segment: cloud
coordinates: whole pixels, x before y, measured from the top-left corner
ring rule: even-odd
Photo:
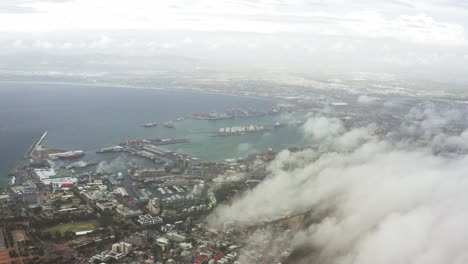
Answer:
[[[329,129],[330,125],[337,122],[314,118],[310,125],[313,131],[333,131],[328,135],[333,135],[324,146],[295,153],[284,151],[269,166],[270,175],[252,191],[248,192],[230,205],[218,207],[211,217],[213,226],[227,222],[249,225],[303,211],[328,212],[312,221],[305,221],[305,227],[283,233],[277,230],[263,230],[266,234],[252,234],[250,240],[256,243],[247,244],[247,248],[258,246],[258,238],[271,236],[275,246],[307,248],[306,253],[294,260],[293,263],[341,264],[402,263],[415,264],[424,263],[439,264],[468,262],[466,247],[468,243],[468,233],[466,226],[468,219],[468,179],[466,175],[468,168],[468,156],[466,152],[455,155],[434,154],[431,144],[419,145],[386,136],[380,137],[373,135],[372,130],[352,129],[346,132],[336,128]],[[446,142],[461,140],[466,140],[467,132],[448,136],[441,132],[442,127],[453,121],[454,110],[440,111],[430,105],[425,108],[412,110],[408,118],[417,123],[414,127],[432,130],[431,137],[445,137]],[[355,144],[347,145],[351,138],[359,138]],[[288,240],[273,239],[288,234]],[[253,261],[247,252],[242,259]],[[459,113],[457,119],[464,115]]]
[[[440,110],[434,103],[430,103],[417,107],[412,108],[406,116],[401,126],[400,131],[403,135],[412,137],[426,141],[431,141],[435,136],[443,134],[444,131],[459,122],[464,122],[467,120],[464,113],[455,109],[448,109]]]
[[[111,38],[107,36],[102,36],[97,40],[93,41],[89,46],[92,48],[98,48],[100,49],[108,47],[113,41],[112,38]]]
[[[466,37],[463,25],[453,22],[445,22],[424,13],[399,15],[395,17],[382,15],[388,10],[379,4],[374,4],[374,9],[362,8],[365,4],[358,5],[352,4],[344,5],[338,1],[320,2],[311,5],[305,1],[277,2],[256,1],[258,2],[221,0],[216,2],[208,1],[180,1],[176,4],[143,0],[136,5],[123,0],[102,0],[97,2],[90,0],[79,0],[75,1],[15,1],[5,6],[35,10],[34,14],[9,16],[0,18],[0,30],[11,31],[100,30],[124,30],[131,29],[164,31],[171,30],[220,31],[263,33],[293,32],[332,36],[386,39],[391,38],[403,42],[433,45],[466,45]],[[353,48],[349,43],[335,42],[335,49],[348,51]],[[337,12],[339,6],[345,12]],[[173,9],[174,4],[181,8]]]
[[[311,137],[318,141],[328,138],[336,137],[339,133],[343,131],[343,128],[340,120],[336,118],[328,118],[317,116],[318,117],[309,118],[305,123],[302,128],[307,137]]]
[[[28,4],[41,2],[37,0],[2,0],[0,3],[0,13],[10,13],[14,14],[16,13],[20,14],[27,13],[34,13],[38,11],[35,7],[28,6]],[[54,2],[56,3],[69,1],[71,0],[42,0],[42,2]]]
[[[357,103],[367,105],[373,105],[377,103],[380,99],[376,97],[365,95],[360,95],[357,100]]]

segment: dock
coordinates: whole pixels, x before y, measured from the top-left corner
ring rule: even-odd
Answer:
[[[46,137],[48,133],[48,131],[45,131],[41,137],[36,141],[34,145],[31,146],[31,147],[24,157],[26,158],[30,158],[31,156],[35,151],[39,145],[43,142]]]

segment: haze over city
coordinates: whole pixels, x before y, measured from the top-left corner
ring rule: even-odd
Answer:
[[[457,83],[467,81],[465,76],[468,52],[466,32],[468,7],[464,1],[249,1],[140,1],[130,4],[126,1],[6,1],[0,3],[0,29],[2,33],[0,45],[3,59],[2,71],[25,67],[34,70],[43,70],[29,64],[29,58],[41,58],[45,70],[60,72],[88,72],[107,62],[93,60],[93,56],[114,56],[123,57],[118,66],[110,64],[113,70],[149,69],[144,66],[156,64],[155,69],[178,69],[183,65],[185,70],[193,70],[199,67],[212,69],[231,68],[248,72],[255,70],[271,70],[306,73],[334,73],[365,72],[399,74],[407,78],[418,78]]]
[[[459,264],[468,262],[468,173],[468,3],[461,0],[237,0],[164,1],[144,0],[1,0],[0,5],[0,229],[0,263],[140,263],[249,264],[253,263],[314,264]]]

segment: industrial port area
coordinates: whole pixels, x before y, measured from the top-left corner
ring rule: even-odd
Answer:
[[[218,161],[204,160],[171,150],[166,146],[192,144],[190,138],[160,138],[139,140],[128,137],[123,142],[110,146],[104,146],[93,151],[48,149],[43,144],[48,136],[47,130],[31,147],[25,155],[25,161],[10,173],[13,180],[11,186],[3,189],[1,198],[3,226],[0,239],[3,254],[0,258],[0,263],[175,263],[234,263],[243,249],[240,237],[229,232],[217,231],[208,226],[205,218],[220,203],[228,202],[239,193],[254,188],[267,174],[266,166],[278,153],[270,149],[251,153],[241,158]],[[160,124],[153,122],[143,124],[141,129],[150,129],[160,126],[164,129],[179,129],[176,124],[188,119],[210,122],[218,120],[245,119],[250,125],[223,126],[215,130],[202,132],[187,130],[188,135],[204,133],[212,137],[222,137],[271,132],[289,126],[299,128],[305,122],[257,124],[255,119],[266,116],[278,116],[282,113],[307,112],[312,107],[299,104],[295,106],[280,105],[268,111],[230,109],[223,113],[195,114],[191,117],[180,118]],[[117,168],[105,167],[106,159],[122,159],[124,165]],[[249,174],[248,178],[237,176]]]
[[[283,234],[285,230],[302,228],[311,217],[312,211],[293,211],[276,219],[262,219],[261,224],[243,225],[227,222],[221,227],[212,227],[206,219],[219,205],[227,204],[248,191],[254,189],[268,176],[270,164],[279,153],[271,148],[252,152],[243,157],[223,160],[205,160],[177,151],[168,147],[194,144],[189,137],[175,138],[135,139],[128,137],[110,146],[103,146],[92,151],[47,149],[43,143],[49,135],[46,131],[32,146],[25,156],[25,161],[10,173],[14,180],[10,187],[3,189],[0,198],[1,212],[4,223],[0,238],[0,263],[219,263],[239,263],[239,256],[247,256],[256,263],[293,263],[289,259],[297,253],[289,244],[279,250],[271,251],[271,239],[267,238],[254,246],[245,242],[252,232],[261,232],[265,227]],[[353,105],[351,99],[345,102],[323,97],[310,104],[297,99],[284,102],[267,111],[228,110],[224,113],[197,114],[171,121],[170,126],[155,128],[158,124],[151,122],[144,125],[139,129],[160,129],[174,131],[181,130],[180,124],[188,119],[209,124],[218,120],[229,120],[244,119],[251,125],[219,125],[217,130],[196,131],[186,130],[188,136],[203,133],[208,134],[208,140],[226,140],[228,136],[240,136],[252,134],[275,133],[287,128],[303,131],[307,117],[315,114],[326,106],[334,109],[328,115],[341,121],[347,128],[363,126],[372,122],[380,123],[378,133],[399,125],[398,113],[372,113],[367,106]],[[295,118],[288,121],[260,124],[257,119],[269,116],[281,118],[299,113],[302,118]],[[315,147],[311,145],[288,147],[289,153]],[[408,100],[407,109],[415,103]],[[110,166],[116,159],[120,165]]]
[[[142,0],[0,0],[0,264],[455,264],[468,264],[468,0],[355,0],[237,0],[167,1]]]

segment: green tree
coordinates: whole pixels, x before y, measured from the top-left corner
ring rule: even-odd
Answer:
[[[40,206],[38,206],[33,209],[33,213],[37,215],[41,213],[42,211],[42,207]]]
[[[56,240],[60,240],[62,238],[62,234],[58,229],[55,233],[55,238]]]
[[[69,230],[65,232],[64,235],[65,239],[69,240],[73,238],[75,235],[75,233]]]
[[[112,212],[108,210],[103,211],[103,212],[98,220],[100,226],[103,227],[107,227],[113,224],[113,219]]]
[[[46,232],[42,232],[42,238],[48,240],[50,240],[52,236],[52,234],[48,231],[44,231]]]

